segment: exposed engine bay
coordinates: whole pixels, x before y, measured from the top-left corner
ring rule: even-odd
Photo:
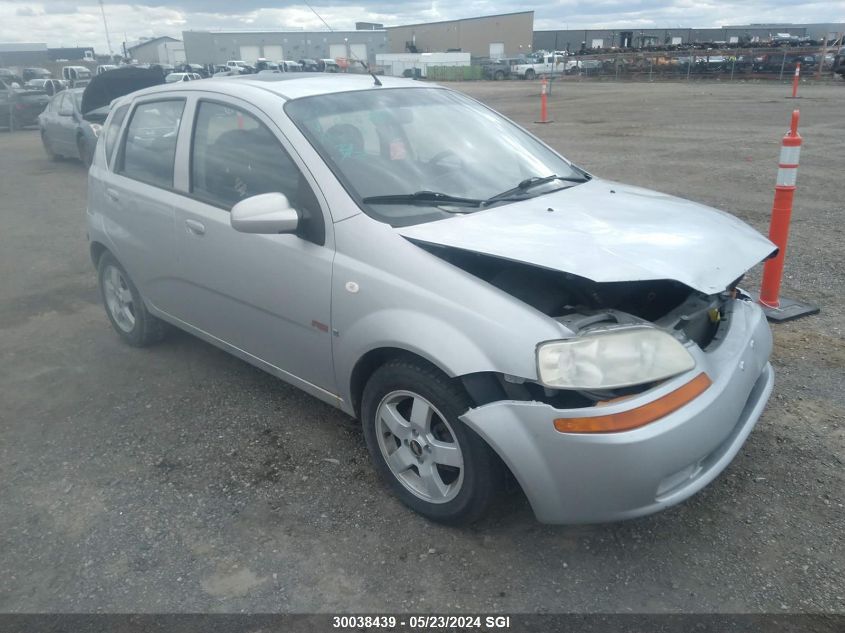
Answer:
[[[692,341],[705,351],[717,342],[720,327],[727,317],[725,305],[736,293],[736,281],[721,294],[707,295],[674,280],[654,280],[598,283],[582,277],[479,253],[425,243],[416,243],[422,248],[455,266],[485,281],[558,321],[576,333],[616,325],[654,325],[676,333],[680,339]],[[504,375],[497,380],[508,399],[544,401],[557,407],[593,406],[598,402],[641,392],[651,388],[652,384],[598,392],[570,391],[548,388],[536,383]],[[481,380],[470,377],[469,382]]]

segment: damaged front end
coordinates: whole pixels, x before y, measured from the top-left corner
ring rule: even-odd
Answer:
[[[656,328],[671,335],[681,347],[694,345],[704,352],[717,345],[728,318],[728,306],[731,301],[746,298],[737,287],[741,278],[732,283],[722,292],[709,295],[670,279],[615,282],[597,282],[571,274],[464,250],[419,242],[420,247],[503,291],[562,324],[573,334],[573,339],[611,332],[626,332],[637,338],[638,333],[653,332]],[[538,381],[505,374],[485,373],[463,376],[464,383],[479,406],[499,400],[538,401],[559,408],[591,407],[651,390],[665,378],[690,368],[680,358],[677,370],[653,380],[634,380],[635,384],[615,385],[605,388],[564,387],[543,383],[542,368],[538,368]]]
[[[448,247],[420,245],[432,253],[509,294],[565,326],[571,338],[539,343],[537,379],[485,371],[461,377],[476,405],[459,418],[490,445],[504,461],[529,500],[538,520],[548,523],[591,523],[620,520],[645,515],[681,502],[711,482],[735,457],[763,411],[775,378],[769,362],[772,336],[761,310],[732,283],[722,292],[707,294],[674,280],[596,282],[574,275]],[[574,383],[581,379],[612,383],[627,374],[634,384],[604,388],[563,388],[547,384],[571,368],[568,358],[600,359],[601,372],[573,371],[562,378]],[[665,357],[679,362],[660,378],[637,381],[637,372],[626,371],[644,359],[660,359],[661,365],[647,362],[642,372],[665,368]],[[562,352],[565,361],[548,363],[554,371],[549,375],[542,356],[544,346],[585,345],[586,350]],[[614,337],[627,338],[627,343],[614,349],[601,345]]]

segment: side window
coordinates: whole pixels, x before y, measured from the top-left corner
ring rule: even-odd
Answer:
[[[117,171],[125,176],[165,188],[172,188],[174,163],[178,133],[185,103],[184,99],[143,102],[136,106],[130,119],[121,154]]]
[[[310,186],[296,165],[271,131],[262,123],[247,112],[214,102],[201,101],[198,106],[193,133],[191,153],[191,193],[199,199],[227,210],[243,199],[265,193],[282,192],[300,215],[300,236],[320,244],[324,243],[324,225],[322,211]]]
[[[124,119],[128,111],[129,105],[127,104],[116,109],[105,132],[105,149],[107,162],[111,165],[111,159],[118,137],[119,132]]]

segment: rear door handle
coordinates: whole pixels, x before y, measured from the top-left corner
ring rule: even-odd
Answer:
[[[204,235],[206,230],[204,225],[200,222],[192,219],[186,219],[185,224],[188,230],[192,233],[196,235]]]
[[[114,189],[110,188],[106,188],[106,195],[113,201],[117,201],[121,198],[120,197],[119,193]]]

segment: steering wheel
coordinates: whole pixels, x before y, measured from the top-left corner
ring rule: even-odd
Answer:
[[[452,150],[445,150],[438,153],[425,163],[429,166],[436,166],[448,157],[455,157],[457,165],[451,166],[442,166],[436,171],[435,176],[441,176],[454,171],[462,170],[464,166],[464,161]]]
[[[429,176],[433,181],[437,182],[458,176],[464,171],[464,160],[449,148],[432,156],[430,160],[426,161],[426,165],[433,168]],[[454,157],[453,163],[444,165],[439,163],[450,157]]]

